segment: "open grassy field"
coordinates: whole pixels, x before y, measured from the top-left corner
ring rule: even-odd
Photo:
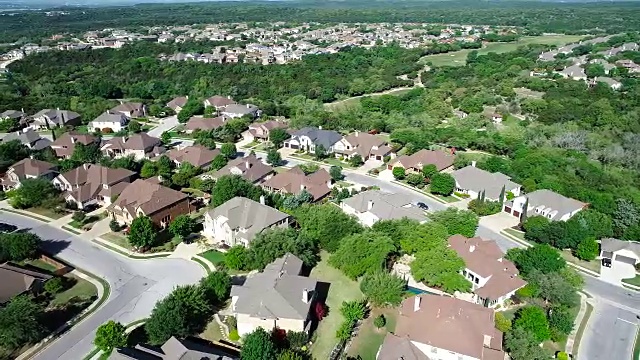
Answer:
[[[507,43],[489,43],[483,49],[478,49],[478,53],[481,55],[491,52],[500,53],[512,51],[516,50],[520,46],[534,44],[554,45],[558,46],[579,41],[584,36],[574,35],[545,35],[539,36],[524,37],[518,41]],[[459,51],[425,56],[419,61],[423,63],[431,62],[433,66],[464,66],[466,62],[467,54],[473,50],[468,49]]]
[[[360,105],[360,99],[364,97],[370,96],[372,97],[384,95],[390,95],[399,96],[405,94],[411,90],[411,88],[399,88],[377,93],[367,94],[359,96],[351,97],[343,100],[339,100],[331,103],[325,103],[324,105],[327,110],[333,111],[337,111],[351,108]]]

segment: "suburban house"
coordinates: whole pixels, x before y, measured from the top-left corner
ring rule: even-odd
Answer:
[[[236,197],[229,200],[223,204],[207,212],[204,217],[203,231],[203,235],[209,239],[209,243],[223,247],[229,247],[237,245],[248,247],[257,234],[261,233],[263,230],[273,228],[284,228],[288,227],[291,220],[291,216],[275,209],[264,204],[264,197],[261,198],[261,202],[257,202],[243,197]]]
[[[146,107],[144,104],[140,103],[129,102],[125,102],[113,108],[109,111],[113,113],[119,113],[124,115],[128,118],[140,118],[146,116],[147,110],[146,112]]]
[[[227,97],[216,95],[204,100],[203,104],[204,104],[205,108],[208,107],[212,107],[216,109],[216,111],[220,111],[222,110],[229,105],[236,104],[236,103],[231,97]]]
[[[7,142],[17,140],[22,144],[26,146],[32,150],[41,150],[47,147],[51,146],[52,142],[48,139],[41,137],[40,134],[31,128],[26,128],[24,129],[7,134],[2,140],[2,142]]]
[[[218,149],[210,150],[209,148],[199,145],[194,145],[192,146],[188,146],[180,149],[176,148],[168,151],[166,154],[175,164],[179,166],[184,162],[187,162],[196,167],[207,169],[211,164],[211,163],[216,156],[220,155],[220,150]]]
[[[503,333],[495,328],[494,310],[480,305],[449,297],[427,294],[420,294],[404,300],[399,311],[395,333],[386,337],[377,355],[377,360],[420,359],[462,360],[504,360],[506,355],[502,348]],[[414,352],[419,349],[420,355]]]
[[[600,258],[608,260],[616,264],[618,263],[630,265],[634,267],[640,262],[640,242],[619,240],[612,238],[606,238],[601,240],[601,245]],[[635,274],[635,267],[632,272],[629,277],[633,277]]]
[[[126,126],[129,120],[129,118],[124,114],[120,112],[116,112],[109,110],[100,115],[91,122],[89,123],[87,127],[90,132],[101,132],[108,133],[117,132],[123,130]]]
[[[465,261],[465,269],[461,274],[472,283],[473,297],[472,302],[488,307],[494,308],[498,306],[504,306],[504,302],[512,297],[518,289],[524,287],[527,283],[519,276],[519,272],[512,262],[504,258],[504,254],[494,240],[485,240],[479,237],[467,238],[462,235],[453,235],[448,240],[449,248],[453,249]]]
[[[209,176],[215,179],[225,175],[237,175],[250,182],[255,184],[271,178],[275,171],[271,166],[263,163],[261,158],[259,158],[254,154],[250,154],[246,156],[229,161],[227,165]]]
[[[231,104],[226,106],[220,111],[221,115],[226,116],[230,118],[239,118],[244,116],[248,116],[252,118],[256,118],[260,116],[261,112],[257,106],[249,104],[244,105],[242,104]]]
[[[248,133],[254,140],[267,141],[269,138],[270,131],[277,128],[286,128],[287,124],[283,122],[274,120],[270,120],[265,122],[259,123],[253,123],[249,125]]]
[[[383,220],[387,220],[407,218],[423,222],[427,220],[424,211],[413,204],[413,199],[400,194],[388,193],[378,190],[368,190],[357,194],[349,198],[343,200],[340,204],[341,209],[347,214],[356,216],[361,224],[367,226],[371,226],[377,222]]]
[[[58,174],[58,166],[47,162],[30,158],[25,159],[21,160],[13,165],[7,170],[6,174],[0,181],[3,190],[6,191],[18,188],[23,180],[27,179],[40,178],[51,180]]]
[[[72,132],[68,132],[63,134],[51,144],[51,147],[59,158],[70,158],[74,151],[75,145],[79,143],[85,145],[99,144],[101,140],[97,137],[89,134],[83,134]]]
[[[542,189],[514,198],[513,200],[505,202],[503,206],[503,211],[519,218],[521,218],[524,211],[524,206],[527,202],[527,216],[543,216],[555,221],[565,221],[569,219],[577,213],[587,207],[588,204],[564,196],[547,189]]]
[[[330,188],[332,179],[330,175],[326,170],[322,169],[308,175],[299,167],[297,166],[285,172],[279,173],[264,182],[261,186],[266,190],[272,192],[277,192],[285,194],[299,195],[302,191],[306,191],[312,195],[314,201],[318,201],[327,196],[331,192]]]
[[[207,118],[200,116],[193,116],[186,122],[184,126],[186,134],[190,134],[197,130],[206,131],[214,130],[223,126],[230,118],[226,116],[219,116],[212,118]]]
[[[319,128],[306,127],[294,132],[291,137],[284,142],[284,147],[286,148],[304,150],[310,152],[314,152],[316,147],[321,145],[327,153],[334,153],[334,146],[343,138],[338,132],[329,130],[323,130]]]
[[[0,114],[0,120],[14,119],[23,120],[28,116],[23,111],[11,110],[7,110],[1,113]]]
[[[83,165],[59,175],[53,180],[53,184],[58,188],[65,192],[63,196],[67,203],[72,203],[76,205],[78,209],[83,209],[87,206],[97,204],[101,206],[110,205],[114,197],[119,195],[133,180],[137,175],[135,172],[121,168],[110,168],[95,164],[83,164]]]
[[[316,294],[317,281],[301,275],[303,264],[302,260],[292,254],[288,253],[282,257],[267,265],[263,271],[247,278],[242,286],[233,285],[231,291],[231,305],[230,309],[237,319],[237,329],[240,336],[247,334],[258,328],[262,328],[269,332],[277,328],[284,331],[308,332],[311,324],[311,310]]]
[[[32,116],[33,120],[31,125],[35,130],[42,129],[47,129],[55,127],[61,127],[69,125],[74,126],[81,125],[81,118],[79,114],[73,111],[56,109],[44,109]]]
[[[2,280],[0,283],[0,306],[6,303],[16,296],[29,292],[36,294],[43,290],[43,284],[52,277],[52,275],[37,271],[28,269],[13,263],[8,262],[0,265],[0,277]]]
[[[572,79],[577,81],[578,80],[587,80],[587,77],[585,72],[583,68],[578,64],[575,64],[568,67],[564,67],[566,68],[559,72],[558,72],[562,77]]]
[[[118,223],[123,224],[130,225],[133,220],[140,216],[148,216],[158,226],[164,228],[170,224],[177,216],[190,213],[191,208],[188,196],[183,193],[161,185],[154,181],[138,179],[125,188],[115,202],[110,205],[107,210],[110,214]]]
[[[186,104],[188,100],[188,96],[183,96],[185,97],[177,97],[173,99],[166,104],[167,107],[171,109],[177,114],[179,113]]]
[[[498,201],[503,188],[505,189],[505,196],[510,191],[515,197],[520,195],[521,185],[511,181],[509,176],[498,172],[493,173],[480,169],[475,166],[475,162],[472,162],[472,165],[456,170],[451,173],[456,182],[456,187],[455,191],[466,194],[475,200],[482,191],[485,195],[485,199],[492,201]]]
[[[356,155],[360,155],[363,161],[373,160],[375,161],[382,162],[385,156],[392,156],[392,149],[387,144],[385,140],[375,135],[370,134],[357,131],[344,137],[334,145],[334,151],[337,156],[343,156],[349,159]]]
[[[163,147],[160,139],[151,136],[146,133],[142,132],[129,136],[131,137],[114,137],[106,142],[100,149],[107,155],[115,158],[133,156],[136,160],[149,159],[162,154],[165,152],[165,148]]]
[[[448,152],[423,149],[411,155],[403,155],[398,157],[389,163],[387,168],[391,170],[395,167],[403,167],[407,173],[421,173],[424,166],[432,164],[435,165],[438,171],[448,170],[452,168],[456,156]]]
[[[192,341],[188,339],[180,340],[172,336],[165,343],[158,347],[145,344],[138,344],[131,348],[115,348],[108,359],[114,360],[206,360],[204,359],[217,360],[238,360],[239,356],[238,352],[224,346],[208,342],[206,343],[196,340]]]
[[[595,77],[593,80],[592,84],[596,84],[600,82],[604,83],[614,90],[618,90],[622,87],[622,83],[616,80],[609,77]]]

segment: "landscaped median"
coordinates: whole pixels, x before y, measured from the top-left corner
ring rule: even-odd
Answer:
[[[132,251],[113,242],[111,242],[100,237],[97,237],[91,241],[97,244],[121,255],[134,259],[142,259],[159,258],[166,257],[172,254],[172,252],[160,252],[149,254],[137,253]]]

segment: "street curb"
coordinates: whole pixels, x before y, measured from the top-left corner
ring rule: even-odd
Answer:
[[[215,265],[213,264],[205,258],[199,255],[194,255],[190,260],[198,264],[203,267],[205,271],[209,274],[212,272],[216,271]]]
[[[564,351],[568,354],[573,354],[573,349],[575,345],[577,333],[584,319],[587,309],[587,296],[583,292],[579,292],[580,298],[580,307],[579,311],[574,320],[574,325],[573,329],[567,338]]]
[[[419,190],[400,182],[393,180],[390,181],[390,182],[401,186],[411,190],[420,194],[428,197],[444,205],[448,205],[453,203],[454,202],[450,203],[440,199],[437,197],[433,195]]]
[[[133,259],[140,260],[158,258],[163,258],[167,257],[173,253],[171,252],[161,252],[150,254],[140,254],[134,253],[115,244],[109,242],[103,239],[98,236],[90,241],[101,246],[121,256],[124,256]]]
[[[40,221],[47,223],[52,223],[50,222],[55,221],[55,219],[50,218],[38,215],[25,211],[18,210],[10,208],[2,207],[0,211],[6,211],[10,213],[21,215],[27,217]]]

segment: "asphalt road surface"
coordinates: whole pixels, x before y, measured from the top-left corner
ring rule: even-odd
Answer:
[[[10,213],[0,211],[0,221],[16,225],[21,228],[26,229],[40,236],[44,241],[44,248],[61,259],[106,280],[111,285],[111,293],[107,302],[94,313],[72,328],[49,346],[32,358],[38,360],[64,359],[69,360],[81,359],[94,348],[92,343],[96,328],[108,320],[115,320],[125,324],[130,322],[148,317],[156,302],[163,298],[177,286],[198,282],[206,273],[198,264],[182,259],[156,259],[134,260],[109,251],[87,240],[83,240],[66,232],[33,219]]]
[[[625,310],[620,309],[605,303],[597,303],[595,307],[580,343],[580,347],[578,353],[578,359],[583,360],[623,360],[632,359],[633,353],[633,349],[638,327],[638,320],[635,314]]]

